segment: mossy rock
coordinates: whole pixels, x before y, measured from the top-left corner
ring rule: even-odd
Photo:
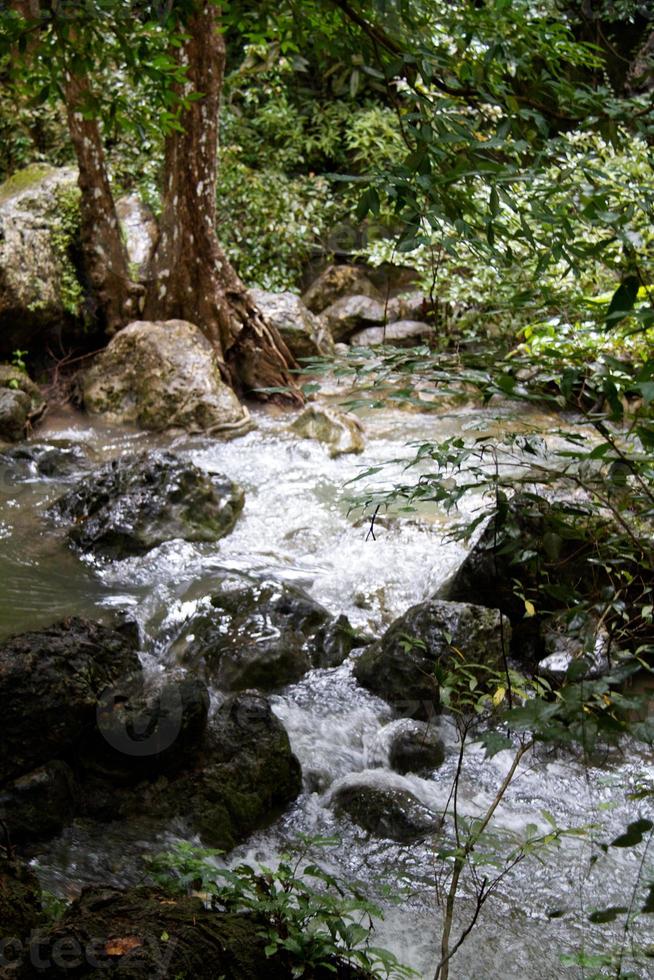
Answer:
[[[353,632],[345,616],[335,617],[302,590],[272,579],[258,581],[241,576],[229,576],[184,624],[169,648],[170,654],[192,668],[203,669],[215,685],[225,692],[253,688],[268,691],[298,680],[312,667],[333,667],[343,662],[353,646]]]
[[[177,539],[199,542],[214,542],[231,531],[243,507],[245,494],[236,484],[224,476],[207,474],[194,465],[168,452],[142,453],[123,455],[80,482],[57,501],[49,511],[50,516],[60,522],[72,522],[67,535],[71,544],[82,551],[113,559],[142,554],[166,541]]]

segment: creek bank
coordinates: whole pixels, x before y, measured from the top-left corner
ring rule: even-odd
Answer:
[[[356,639],[346,616],[335,617],[301,590],[272,579],[254,581],[243,576],[231,576],[222,581],[218,590],[202,602],[200,608],[185,623],[168,648],[167,654],[196,672],[200,668],[221,691],[235,691],[250,688],[269,691],[300,679],[310,668],[338,666],[347,657]]]
[[[459,568],[437,593],[438,597],[452,601],[473,602],[502,610],[512,624],[510,654],[521,667],[533,670],[547,657],[544,669],[562,676],[561,664],[583,659],[591,673],[598,673],[610,663],[605,653],[612,643],[608,634],[616,630],[620,635],[614,649],[630,650],[653,639],[651,632],[633,635],[623,623],[643,622],[638,612],[641,599],[643,570],[633,560],[623,565],[632,577],[633,586],[622,588],[617,598],[625,612],[615,615],[610,612],[599,635],[597,617],[589,608],[603,595],[605,600],[616,588],[601,559],[605,541],[621,531],[612,519],[591,513],[584,504],[563,500],[550,501],[535,494],[517,493],[491,519]],[[571,623],[566,614],[575,595],[580,615]]]
[[[168,452],[143,452],[119,457],[82,480],[55,503],[47,513],[56,522],[72,524],[67,531],[67,539],[77,549],[113,559],[144,553],[166,541],[177,539],[200,542],[215,541],[231,531],[243,507],[245,496],[239,487],[224,476],[207,474],[192,464]]]
[[[47,976],[87,978],[116,977],[125,980],[149,980],[154,977],[172,977],[183,980],[290,980],[297,975],[294,961],[282,948],[273,956],[266,956],[266,919],[249,912],[233,912],[208,908],[200,897],[171,894],[153,887],[142,886],[123,891],[112,888],[87,888],[66,912],[61,921],[16,948],[6,973],[20,980],[39,980],[47,969]],[[341,962],[335,962],[312,971],[311,980],[363,980],[370,974]],[[17,935],[27,940],[29,933],[18,931]]]

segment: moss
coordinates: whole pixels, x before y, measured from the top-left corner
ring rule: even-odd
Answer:
[[[64,310],[74,316],[80,315],[84,293],[71,256],[80,246],[80,192],[78,188],[58,188],[55,194],[55,207],[53,211],[53,222],[50,233],[51,242],[61,264],[61,277],[59,286],[61,302]]]
[[[39,164],[33,164],[15,173],[0,185],[0,202],[5,201],[38,183],[45,177],[54,172],[54,168],[47,164],[37,163]]]

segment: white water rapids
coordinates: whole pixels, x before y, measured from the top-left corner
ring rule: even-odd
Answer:
[[[141,557],[113,563],[79,560],[43,520],[42,509],[61,493],[61,484],[41,478],[19,483],[5,477],[0,488],[0,632],[5,636],[75,613],[89,615],[102,608],[126,609],[140,622],[145,666],[158,670],[162,632],[189,614],[188,591],[205,596],[226,568],[268,575],[299,585],[335,614],[345,613],[354,625],[376,635],[408,607],[429,597],[464,557],[464,549],[444,536],[454,518],[436,510],[379,521],[373,538],[358,514],[348,514],[349,497],[360,489],[348,483],[361,470],[410,453],[405,444],[532,424],[545,430],[556,423],[539,416],[518,419],[506,408],[494,413],[462,408],[443,416],[384,410],[367,416],[365,455],[330,459],[324,446],[289,434],[287,418],[257,414],[258,429],[228,444],[202,438],[168,438],[102,428],[72,415],[51,419],[35,438],[39,443],[62,439],[87,445],[98,461],[141,447],[167,447],[237,481],[247,492],[244,512],[231,535],[213,545],[170,542]],[[644,939],[648,916],[638,919],[624,938],[622,915],[614,926],[590,924],[587,917],[594,908],[617,905],[637,908],[646,882],[654,877],[651,861],[640,868],[641,850],[597,850],[590,837],[610,841],[632,820],[651,814],[651,803],[628,800],[628,793],[651,768],[652,759],[631,747],[588,768],[563,754],[524,763],[492,822],[502,852],[508,854],[530,823],[547,833],[546,810],[564,829],[603,825],[592,835],[567,838],[543,860],[525,858],[498,886],[451,965],[451,980],[551,980],[594,975],[592,970],[566,965],[560,957],[577,952],[602,953],[614,943],[654,943],[652,929]],[[341,844],[314,854],[317,860],[347,879],[361,881],[386,907],[385,921],[377,926],[376,944],[386,946],[426,978],[433,977],[442,917],[436,894],[437,842],[406,846],[374,838],[329,810],[329,786],[354,779],[406,788],[436,811],[446,806],[456,765],[456,728],[444,718],[439,722],[449,755],[431,779],[396,775],[387,767],[390,707],[355,684],[349,661],[336,669],[314,671],[271,699],[303,767],[307,789],[283,817],[239,848],[230,860],[261,860],[269,865],[298,834],[338,836]],[[59,840],[36,849],[35,864],[49,889],[73,895],[83,882],[132,881],[140,875],[139,855],[150,847],[160,851],[175,838],[175,828],[157,841],[138,840],[119,824],[103,828],[78,822]],[[487,761],[478,745],[466,752],[459,803],[463,815],[480,815],[491,802],[512,759],[506,751]],[[473,910],[468,883],[464,888],[454,938]],[[388,483],[403,475],[399,463],[373,478]],[[642,958],[633,976],[654,976]],[[382,887],[387,885],[398,901],[390,902]],[[493,867],[479,872],[493,879]]]

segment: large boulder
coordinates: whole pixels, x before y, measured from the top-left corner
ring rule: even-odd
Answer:
[[[278,330],[290,351],[297,358],[306,358],[333,354],[334,342],[322,319],[311,312],[297,295],[289,291],[278,293],[269,292],[261,289],[250,289],[250,296],[267,320]]]
[[[285,728],[272,711],[266,698],[251,691],[229,697],[221,706],[209,723],[199,755],[193,758],[192,766],[173,777],[140,784],[122,793],[114,791],[109,800],[99,800],[93,792],[87,802],[88,811],[105,819],[118,816],[132,818],[147,815],[165,822],[174,819],[182,822],[190,832],[198,833],[208,846],[229,850],[257,829],[273,821],[301,792],[302,782],[300,763],[292,752]],[[105,808],[97,814],[98,804]]]
[[[319,314],[336,301],[348,295],[358,295],[365,296],[383,302],[383,295],[370,280],[362,267],[349,265],[332,265],[327,267],[303,294],[302,299],[307,308],[314,313]]]
[[[322,316],[330,331],[335,343],[348,341],[352,334],[371,326],[381,325],[396,318],[393,310],[389,310],[382,301],[363,295],[348,295],[336,301],[324,310]]]
[[[471,604],[431,600],[412,607],[391,625],[381,639],[366,648],[354,665],[354,675],[363,686],[391,703],[402,715],[428,721],[441,707],[437,669],[452,661],[461,662],[461,657],[470,665],[481,664],[494,667],[502,666],[504,645],[508,651],[510,627],[498,610]]]
[[[57,169],[39,163],[17,173],[0,185],[0,356],[8,357],[17,347],[29,348],[35,336],[39,336],[41,345],[43,332],[59,327],[70,317],[70,298],[66,293],[71,272],[68,259],[57,235],[61,206],[61,195],[75,193],[77,186],[77,172],[71,168]]]
[[[371,327],[358,331],[351,336],[349,342],[352,346],[367,347],[378,346],[383,344],[399,347],[412,347],[429,341],[435,336],[433,327],[426,323],[412,320],[400,320],[388,323],[385,327],[381,326]]]
[[[16,442],[24,438],[29,427],[37,422],[45,412],[46,403],[37,385],[32,382],[26,372],[12,365],[0,364],[0,441]]]
[[[361,781],[347,781],[334,790],[330,798],[331,807],[337,815],[345,814],[356,824],[371,834],[405,844],[412,843],[439,832],[442,824],[441,818],[422,803],[408,790],[396,787],[372,784]]]
[[[69,765],[60,760],[55,760],[0,787],[0,819],[9,830],[12,842],[16,844],[50,839],[60,833],[72,820],[76,811],[79,793],[73,773]]]
[[[192,764],[201,749],[206,728],[209,705],[209,694],[205,685],[197,679],[184,677],[157,677],[146,679],[142,673],[120,679],[100,700],[97,712],[97,725],[76,754],[77,765],[85,780],[100,788],[101,784],[110,792],[118,784],[125,785],[165,774],[169,776]]]
[[[207,474],[194,465],[167,452],[143,453],[125,455],[112,461],[93,474],[83,479],[55,503],[48,513],[56,519],[72,523],[67,535],[70,542],[84,552],[91,552],[113,559],[144,553],[166,541],[178,538],[190,541],[215,541],[231,531],[243,507],[244,495],[238,486],[224,476]]]
[[[94,729],[99,696],[107,689],[132,672],[141,670],[132,638],[120,631],[87,620],[72,618],[45,629],[18,635],[0,644],[0,701],[3,713],[3,736],[0,742],[0,782],[13,779],[73,750]]]
[[[325,444],[329,450],[329,455],[333,458],[345,454],[357,454],[363,452],[365,445],[362,432],[362,425],[357,416],[330,408],[309,405],[300,415],[291,426],[292,431],[303,438],[313,439]]]
[[[146,430],[159,431],[175,429],[232,437],[243,433],[251,427],[250,417],[232,390],[222,381],[214,350],[197,326],[182,320],[133,322],[119,332],[80,379],[81,396],[86,409],[90,414],[103,416],[107,421],[136,424]]]
[[[332,667],[341,663],[352,649],[353,633],[345,616],[336,618],[301,590],[271,579],[256,582],[239,577],[224,579],[219,588],[183,626],[170,648],[170,653],[189,667],[202,664],[211,680],[223,691],[232,691],[254,688],[268,691],[297,680],[313,667]]]

